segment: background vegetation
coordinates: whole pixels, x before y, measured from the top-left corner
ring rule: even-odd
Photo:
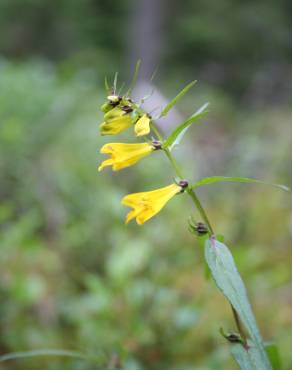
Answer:
[[[206,175],[242,175],[291,185],[291,117],[292,7],[289,1],[188,0],[181,4],[173,1],[99,1],[1,0],[0,5],[0,234],[0,353],[51,348],[78,351],[90,357],[85,359],[48,356],[14,360],[0,365],[0,369],[64,369],[73,370],[104,369],[117,352],[126,370],[143,370],[234,369],[236,365],[230,358],[225,341],[218,333],[219,325],[230,331],[233,327],[228,305],[206,277],[201,248],[187,231],[186,220],[192,211],[184,197],[173,200],[160,216],[141,227],[132,224],[125,227],[123,221],[125,211],[119,202],[124,193],[151,189],[173,180],[163,155],[146,159],[135,167],[115,174],[108,170],[100,177],[95,168],[102,158],[96,151],[107,139],[99,137],[97,127],[102,118],[99,108],[105,97],[103,86],[104,75],[120,70],[126,82],[138,56],[143,59],[142,79],[148,80],[156,65],[160,66],[155,82],[167,98],[172,98],[188,80],[195,78],[200,82],[178,107],[177,116],[189,115],[206,100],[211,102],[211,112],[176,152],[192,175],[194,180]],[[276,341],[279,346],[284,370],[292,367],[291,344],[292,307],[291,272],[292,253],[290,243],[292,232],[291,196],[269,187],[250,185],[212,185],[200,193],[217,232],[225,235],[248,287],[264,338]],[[179,123],[165,121],[165,132],[170,124]]]

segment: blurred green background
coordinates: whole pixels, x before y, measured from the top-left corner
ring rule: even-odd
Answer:
[[[234,329],[230,308],[211,281],[206,279],[202,248],[187,230],[187,218],[191,213],[199,220],[186,197],[176,197],[157,217],[140,228],[135,224],[124,226],[125,209],[120,205],[121,196],[131,192],[144,191],[167,185],[174,179],[166,160],[158,154],[129,169],[113,174],[109,169],[98,175],[96,167],[103,158],[97,153],[102,144],[113,139],[99,136],[98,125],[103,118],[98,108],[105,99],[103,84],[104,74],[111,76],[118,70],[122,81],[128,82],[137,59],[142,58],[140,85],[145,96],[142,81],[149,82],[152,72],[160,66],[153,84],[166,99],[171,99],[189,80],[196,79],[200,82],[176,108],[176,118],[160,122],[165,132],[208,100],[211,104],[211,113],[200,124],[193,128],[175,153],[192,180],[211,175],[247,176],[291,185],[292,19],[292,2],[287,0],[256,0],[243,2],[234,0],[187,0],[182,2],[161,0],[120,1],[116,0],[0,0],[0,270],[0,353],[46,349],[60,349],[82,352],[88,359],[54,356],[33,357],[0,363],[0,369],[28,370],[66,370],[115,369],[115,356],[120,357],[125,370],[227,370],[236,368],[224,339],[219,335],[219,328]],[[292,313],[292,261],[291,242],[292,228],[291,195],[266,186],[224,184],[200,189],[199,194],[218,233],[224,234],[246,283],[263,336],[278,343],[284,369],[292,369],[291,341]],[[128,134],[113,140],[128,140]]]

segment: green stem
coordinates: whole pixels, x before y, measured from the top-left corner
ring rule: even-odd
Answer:
[[[191,198],[202,218],[206,224],[208,226],[210,235],[214,235],[214,231],[209,220],[207,215],[200,201],[195,192],[192,188],[187,188],[187,190],[186,190],[188,194]],[[164,151],[169,160],[173,167],[177,176],[183,181],[184,177],[179,165],[174,157],[168,148],[165,148]],[[152,128],[158,139],[162,142],[163,138],[160,132],[157,127],[153,124],[152,123]]]
[[[214,231],[212,227],[205,211],[202,205],[195,192],[192,188],[188,188],[187,191],[197,208],[201,216],[208,227],[210,231],[211,235],[214,235]]]
[[[198,197],[195,192],[192,188],[187,188],[187,193],[191,198],[202,218],[208,227],[210,236],[214,235],[214,231],[207,215]],[[176,174],[179,178],[183,180],[184,178],[182,171],[179,165],[174,157],[168,148],[165,148],[164,151],[171,164],[174,169]],[[242,327],[239,316],[233,306],[231,305],[233,315],[236,325],[237,329],[241,336],[245,344],[247,343],[247,339]],[[163,142],[163,137],[156,125],[152,123],[151,126],[153,131],[157,137],[159,141]]]
[[[175,158],[174,158],[169,150],[169,149],[165,148],[164,151],[166,155],[171,163],[174,169],[177,176],[182,180],[185,178],[183,175],[179,165],[178,164]]]

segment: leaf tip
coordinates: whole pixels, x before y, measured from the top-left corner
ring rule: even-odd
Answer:
[[[288,186],[281,184],[279,186],[282,190],[286,191],[290,191],[290,188]]]

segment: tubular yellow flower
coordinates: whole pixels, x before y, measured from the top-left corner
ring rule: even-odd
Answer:
[[[171,185],[152,191],[136,193],[130,194],[124,197],[121,202],[123,205],[128,206],[134,208],[127,215],[126,220],[126,224],[134,218],[136,218],[137,225],[141,225],[158,213],[171,198],[178,193],[182,191],[183,187],[176,184],[171,184]]]
[[[141,136],[146,135],[150,133],[150,117],[146,114],[144,114],[137,122],[135,125],[135,130],[136,136]]]
[[[108,120],[104,122],[100,125],[100,129],[101,135],[114,135],[119,133],[125,130],[131,126],[132,124],[131,116],[128,114],[123,114],[125,115]]]
[[[155,150],[154,146],[148,143],[131,144],[117,143],[108,143],[101,148],[100,152],[104,154],[108,154],[112,157],[102,162],[98,169],[100,171],[107,166],[112,166],[113,171],[117,171],[123,168],[133,165],[142,158],[148,155]]]
[[[102,135],[114,135],[119,133],[125,130],[136,122],[138,118],[137,113],[133,112],[133,109],[129,106],[125,106],[121,107],[117,106],[108,111],[104,116],[105,121],[100,125],[100,131]]]
[[[104,117],[105,121],[113,119],[118,118],[126,114],[128,112],[122,109],[118,106],[111,109],[111,110],[104,114]]]

